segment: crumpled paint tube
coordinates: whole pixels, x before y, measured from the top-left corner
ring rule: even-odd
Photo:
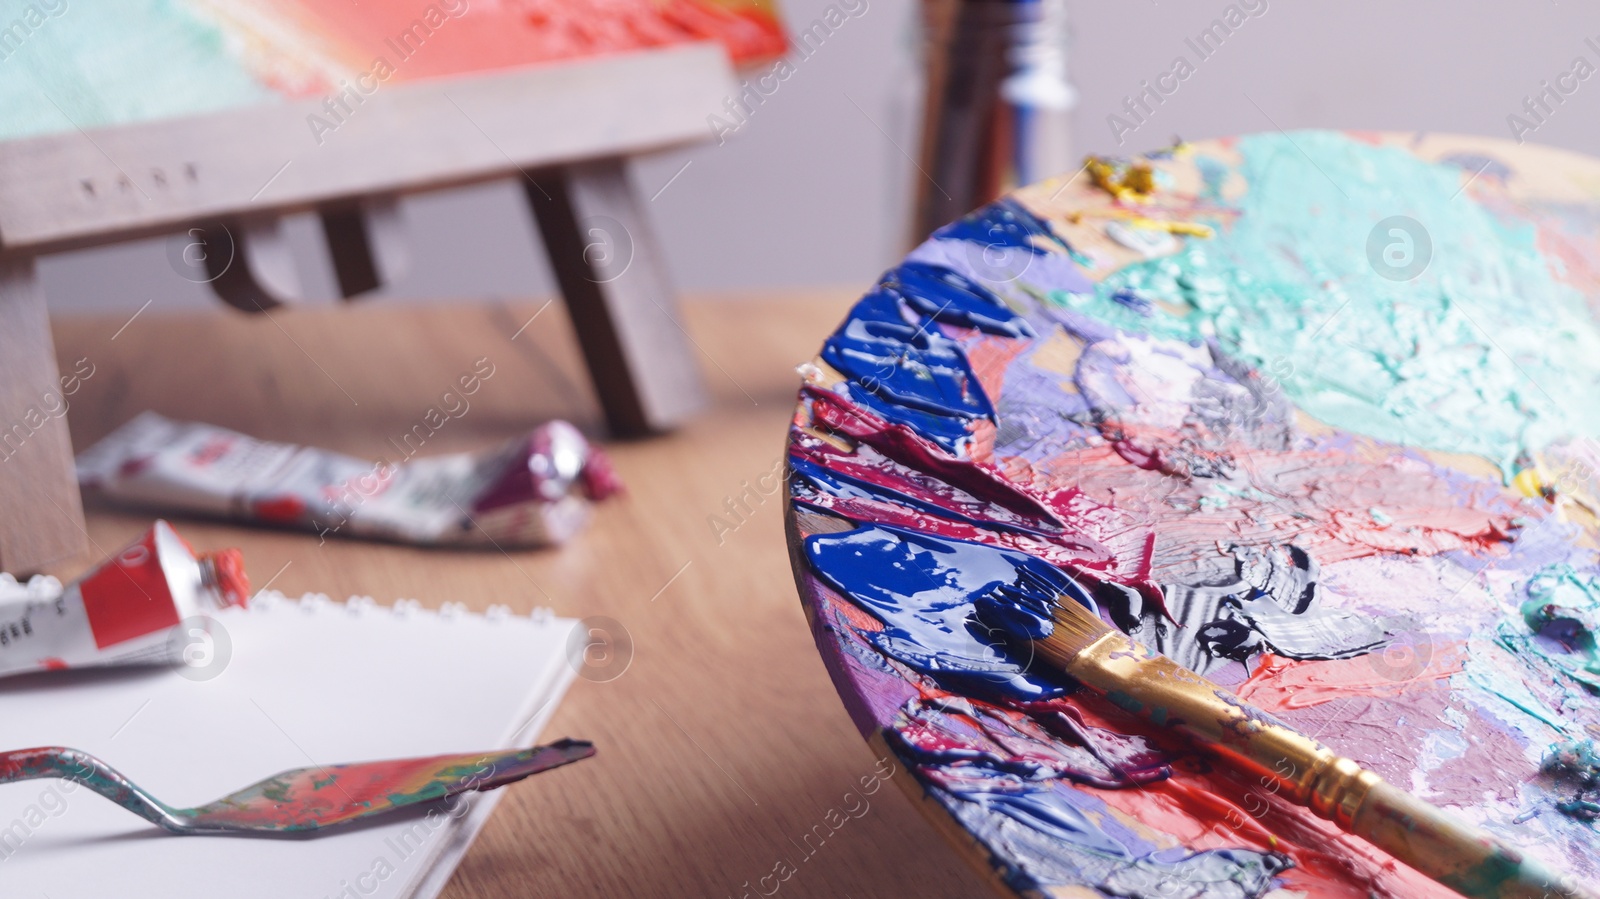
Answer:
[[[314,531],[324,538],[337,535],[375,538],[420,544],[524,547],[563,543],[585,525],[593,502],[622,490],[608,459],[568,422],[553,421],[492,451],[443,455],[394,463],[368,461],[322,449],[263,441],[210,424],[177,422],[146,411],[77,457],[78,479],[86,492],[141,506]]]
[[[92,666],[173,664],[184,661],[183,652],[192,642],[192,629],[210,627],[204,611],[247,604],[250,591],[238,549],[198,555],[165,521],[158,521],[144,535],[63,588],[52,578],[36,578],[22,586],[7,575],[0,578],[0,676]]]

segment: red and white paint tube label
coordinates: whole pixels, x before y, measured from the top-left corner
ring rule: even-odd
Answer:
[[[411,457],[419,445],[391,441],[391,448],[405,450],[399,461],[368,461],[322,449],[264,441],[212,425],[174,421],[146,411],[77,457],[78,477],[84,490],[131,504],[307,530],[323,537],[364,537],[422,544],[466,544],[530,546],[563,543],[586,523],[592,503],[622,489],[606,457],[569,423],[554,420],[489,451]]]
[[[200,558],[165,521],[158,521],[147,533],[55,594],[52,585],[30,584],[27,589],[0,583],[0,676],[36,671],[107,665],[166,664],[182,661],[183,641],[172,638],[183,622],[194,620],[206,611],[247,602],[248,589],[236,549]]]

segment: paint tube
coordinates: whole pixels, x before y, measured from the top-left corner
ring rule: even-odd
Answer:
[[[249,590],[238,549],[197,555],[166,521],[157,521],[147,533],[63,588],[54,578],[35,577],[23,586],[7,575],[0,576],[0,677],[36,671],[111,665],[156,665],[182,662],[194,628],[210,628],[204,612],[248,603]]]
[[[563,543],[586,524],[592,503],[622,489],[606,457],[568,423],[555,420],[494,450],[376,463],[322,449],[263,441],[209,424],[176,422],[147,411],[78,456],[78,477],[85,492],[148,508],[311,530],[323,537],[357,536],[421,544],[523,547]]]

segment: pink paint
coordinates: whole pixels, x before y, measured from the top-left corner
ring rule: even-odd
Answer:
[[[981,499],[993,502],[1020,515],[1036,517],[1060,528],[1049,507],[1036,498],[1018,489],[992,471],[981,467],[971,461],[952,457],[937,446],[902,425],[889,423],[837,394],[806,386],[803,392],[812,403],[812,413],[817,424],[878,450],[885,456],[910,468],[938,478]]]
[[[1465,647],[1462,643],[1444,642],[1430,646],[1429,658],[1413,672],[1384,662],[1383,651],[1371,656],[1332,660],[1292,661],[1265,652],[1256,662],[1257,669],[1236,691],[1240,699],[1271,712],[1306,708],[1353,697],[1391,698],[1413,691],[1420,685],[1447,678],[1463,670]]]

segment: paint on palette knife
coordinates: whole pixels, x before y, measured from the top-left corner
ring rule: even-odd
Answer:
[[[1262,896],[1278,887],[1349,897],[1438,895],[1441,889],[1321,821],[1030,665],[1028,650],[1007,641],[988,594],[1072,597],[1121,629],[1400,783],[1522,846],[1595,877],[1600,778],[1593,738],[1600,733],[1600,663],[1593,634],[1600,617],[1594,475],[1600,410],[1583,400],[1600,388],[1599,260],[1565,248],[1597,245],[1597,209],[1513,198],[1505,168],[1465,190],[1468,173],[1374,139],[1310,133],[1256,137],[1151,156],[1148,204],[1053,200],[1057,184],[1022,191],[937,232],[858,304],[810,369],[790,437],[790,484],[819,644],[862,729],[881,732],[939,804],[987,848],[993,866],[1017,892],[1086,885],[1107,896]],[[1435,255],[1410,281],[1383,278],[1364,253],[1368,231],[1396,212],[1428,224]],[[1093,235],[1121,236],[1146,257],[1120,267],[1089,247]],[[1133,241],[1129,230],[1213,236]]]
[[[113,768],[89,754],[63,747],[45,747],[0,753],[0,783],[43,778],[58,778],[74,781],[173,834],[312,834],[416,805],[438,815],[440,802],[457,799],[464,793],[496,789],[536,773],[594,756],[592,743],[565,739],[532,748],[310,767],[285,771],[205,805],[187,809],[166,805]]]

